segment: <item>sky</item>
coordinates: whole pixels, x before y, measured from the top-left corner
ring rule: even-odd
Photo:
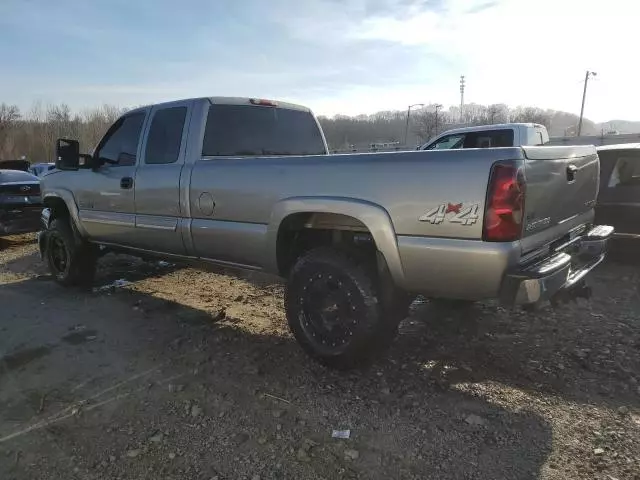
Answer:
[[[268,98],[305,104],[321,115],[372,113],[381,110],[401,110],[414,103],[459,105],[459,77],[466,75],[465,101],[483,104],[500,103],[543,107],[579,113],[586,69],[598,73],[589,83],[584,116],[597,122],[615,119],[640,120],[640,96],[635,93],[640,64],[635,58],[640,3],[630,0],[587,1],[583,0],[95,0],[0,0],[0,102],[16,104],[25,112],[35,103],[67,103],[75,112],[107,103],[125,107],[189,97],[223,95]]]

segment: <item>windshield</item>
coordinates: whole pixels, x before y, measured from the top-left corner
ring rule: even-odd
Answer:
[[[464,134],[458,134],[456,135],[450,135],[446,136],[427,146],[426,150],[434,150],[451,149],[455,149],[462,148],[465,136]]]

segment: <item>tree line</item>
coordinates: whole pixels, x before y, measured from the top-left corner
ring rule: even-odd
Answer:
[[[412,109],[409,116],[409,122],[407,126],[407,111],[384,111],[369,115],[361,115],[353,117],[340,115],[330,118],[321,116],[319,119],[331,148],[335,150],[363,149],[374,143],[397,143],[404,145],[406,136],[406,146],[420,145],[445,130],[463,126],[506,123],[511,122],[530,122],[544,125],[549,131],[551,136],[575,135],[575,130],[579,120],[578,116],[570,113],[533,107],[521,107],[511,108],[504,104],[485,105],[473,104],[465,105],[461,116],[459,107],[451,107],[447,110],[442,110],[441,106],[433,104],[417,109]],[[582,135],[597,134],[596,125],[588,119],[583,120]]]
[[[463,125],[475,125],[511,122],[531,122],[543,124],[550,130],[551,135],[573,135],[579,117],[569,113],[530,107],[511,108],[503,104],[487,105],[469,104],[465,105],[461,116],[459,107],[451,107],[446,111],[431,104],[411,111],[407,128],[407,111],[383,111],[371,115],[318,117],[331,150],[366,149],[371,143],[405,143],[409,146],[414,146],[425,142],[443,130]],[[78,139],[83,152],[91,151],[108,128],[125,110],[111,105],[106,105],[74,113],[67,104],[53,105],[34,104],[27,112],[21,112],[18,106],[0,103],[0,160],[25,158],[33,163],[54,161],[54,140],[64,137]],[[582,133],[586,135],[597,133],[595,123],[585,119]]]
[[[79,140],[82,152],[88,152],[94,147],[110,125],[125,111],[110,104],[76,113],[72,113],[70,107],[66,104],[45,106],[40,103],[35,103],[29,111],[22,113],[17,106],[3,103],[0,106],[0,159],[4,160],[25,158],[33,163],[54,161],[55,139],[60,138],[70,138]]]

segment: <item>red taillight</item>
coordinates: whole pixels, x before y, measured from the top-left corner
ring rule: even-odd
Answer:
[[[496,163],[492,168],[484,217],[483,236],[483,241],[500,242],[507,242],[521,239],[524,208],[525,182],[522,168],[515,165]]]
[[[269,100],[261,99],[250,99],[250,103],[254,105],[267,106],[277,107],[277,103],[273,101]]]

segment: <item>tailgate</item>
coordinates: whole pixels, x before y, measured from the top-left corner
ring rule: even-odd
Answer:
[[[523,242],[523,248],[531,249],[564,236],[574,227],[589,219],[595,205],[599,186],[599,160],[594,146],[527,147],[522,147],[525,154],[525,168],[526,188],[523,239],[530,238],[529,242]]]

